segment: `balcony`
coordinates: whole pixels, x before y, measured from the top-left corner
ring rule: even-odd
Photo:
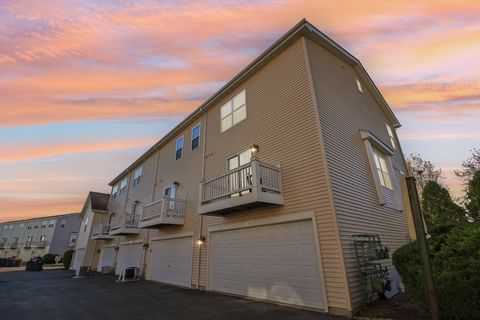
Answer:
[[[185,200],[184,200],[165,197],[157,201],[146,205],[144,205],[139,224],[139,228],[152,228],[159,227],[163,225],[184,225],[185,205]]]
[[[46,240],[42,240],[40,241],[36,241],[34,244],[35,247],[38,248],[43,248],[47,247],[48,243],[48,241]]]
[[[213,215],[220,215],[268,205],[284,205],[280,168],[275,166],[264,163],[256,159],[249,163],[239,167],[219,177],[207,181],[201,184],[201,197],[199,211],[200,214]]]
[[[0,241],[0,249],[5,249],[6,247],[6,241],[2,241],[1,243]]]
[[[17,240],[13,240],[10,245],[11,250],[12,249],[16,249],[18,246],[18,238]]]
[[[32,246],[32,241],[26,241],[24,245],[24,248],[27,249],[31,248]]]
[[[109,234],[110,230],[110,225],[106,224],[96,224],[93,226],[92,235],[92,240],[104,240],[113,239],[114,237]]]
[[[138,225],[140,216],[136,214],[126,214],[122,216],[114,217],[111,222],[109,235],[113,236],[114,235],[139,234],[139,230]]]

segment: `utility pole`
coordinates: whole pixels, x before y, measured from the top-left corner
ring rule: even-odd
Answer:
[[[427,297],[431,319],[436,320],[440,319],[437,301],[435,288],[433,280],[433,276],[431,267],[427,241],[421,212],[421,208],[416,187],[415,177],[406,177],[407,186],[408,192],[417,239],[420,250],[420,254],[427,291]]]

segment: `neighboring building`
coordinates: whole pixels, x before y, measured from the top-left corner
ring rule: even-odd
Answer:
[[[96,270],[99,258],[99,254],[94,254],[101,249],[102,243],[101,241],[96,241],[97,237],[92,239],[93,234],[94,235],[105,233],[108,238],[113,239],[113,236],[108,236],[108,210],[109,194],[94,192],[90,191],[85,202],[80,215],[81,220],[78,232],[78,237],[75,248],[75,254],[71,269],[76,270],[82,266],[89,266],[92,270]]]
[[[63,255],[66,250],[74,248],[80,221],[78,213],[67,214],[0,223],[0,257],[18,257],[24,261],[36,256],[43,256],[48,253]]]
[[[109,203],[109,236],[115,236],[92,251],[107,258],[118,274],[127,267],[138,267],[146,279],[212,291],[222,292],[321,310],[336,314],[351,315],[361,304],[361,294],[351,235],[362,233],[377,233],[392,252],[411,239],[409,203],[404,191],[406,166],[395,130],[400,124],[359,61],[304,19],[269,48],[111,182],[112,190]],[[102,224],[108,221],[102,213]]]

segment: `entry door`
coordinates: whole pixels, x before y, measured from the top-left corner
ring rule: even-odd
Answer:
[[[75,253],[74,261],[72,270],[78,271],[81,266],[82,266],[85,255],[85,248],[81,248],[83,249],[77,249]]]
[[[216,291],[240,295],[260,299],[320,309],[324,309],[324,289],[319,267],[316,238],[314,234],[313,222],[309,220],[300,221],[223,231],[211,232],[210,237],[209,289]]]
[[[170,186],[164,188],[164,197],[167,197],[167,199],[175,199],[176,195],[176,185],[174,184]],[[174,201],[170,200],[168,200],[168,208],[169,210],[173,210],[175,205]]]
[[[240,189],[245,188],[251,185],[251,168],[246,169],[241,171],[233,172],[229,175],[229,185],[230,191],[234,191]],[[235,156],[228,159],[228,171],[232,171],[236,169],[241,166],[248,164],[251,160],[251,151],[247,150]],[[234,193],[230,196],[237,196],[245,194],[250,192],[249,190],[245,190],[239,193]]]

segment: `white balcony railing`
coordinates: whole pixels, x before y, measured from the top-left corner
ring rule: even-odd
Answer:
[[[12,242],[10,244],[10,248],[13,249],[17,248],[19,242],[17,238],[16,240],[12,240]]]
[[[258,205],[273,204],[283,204],[281,173],[280,168],[275,166],[264,163],[254,159],[251,162],[237,168],[219,177],[207,181],[201,184],[201,188],[200,213],[215,213],[219,214],[243,210],[254,207]]]
[[[143,208],[140,220],[139,227],[143,228],[168,224],[183,225],[184,223],[185,209],[186,201],[182,199],[178,199],[166,197],[146,205]]]
[[[138,225],[140,216],[137,214],[125,214],[125,215],[114,217],[111,222],[110,227],[110,235],[126,234],[133,233],[139,233]]]
[[[40,240],[42,241],[38,241],[34,242],[34,247],[39,248],[44,248],[48,245],[48,241],[46,240]]]
[[[107,239],[111,239],[114,237],[109,234],[110,230],[110,225],[106,224],[96,224],[93,226],[92,235],[92,239],[95,240]]]

